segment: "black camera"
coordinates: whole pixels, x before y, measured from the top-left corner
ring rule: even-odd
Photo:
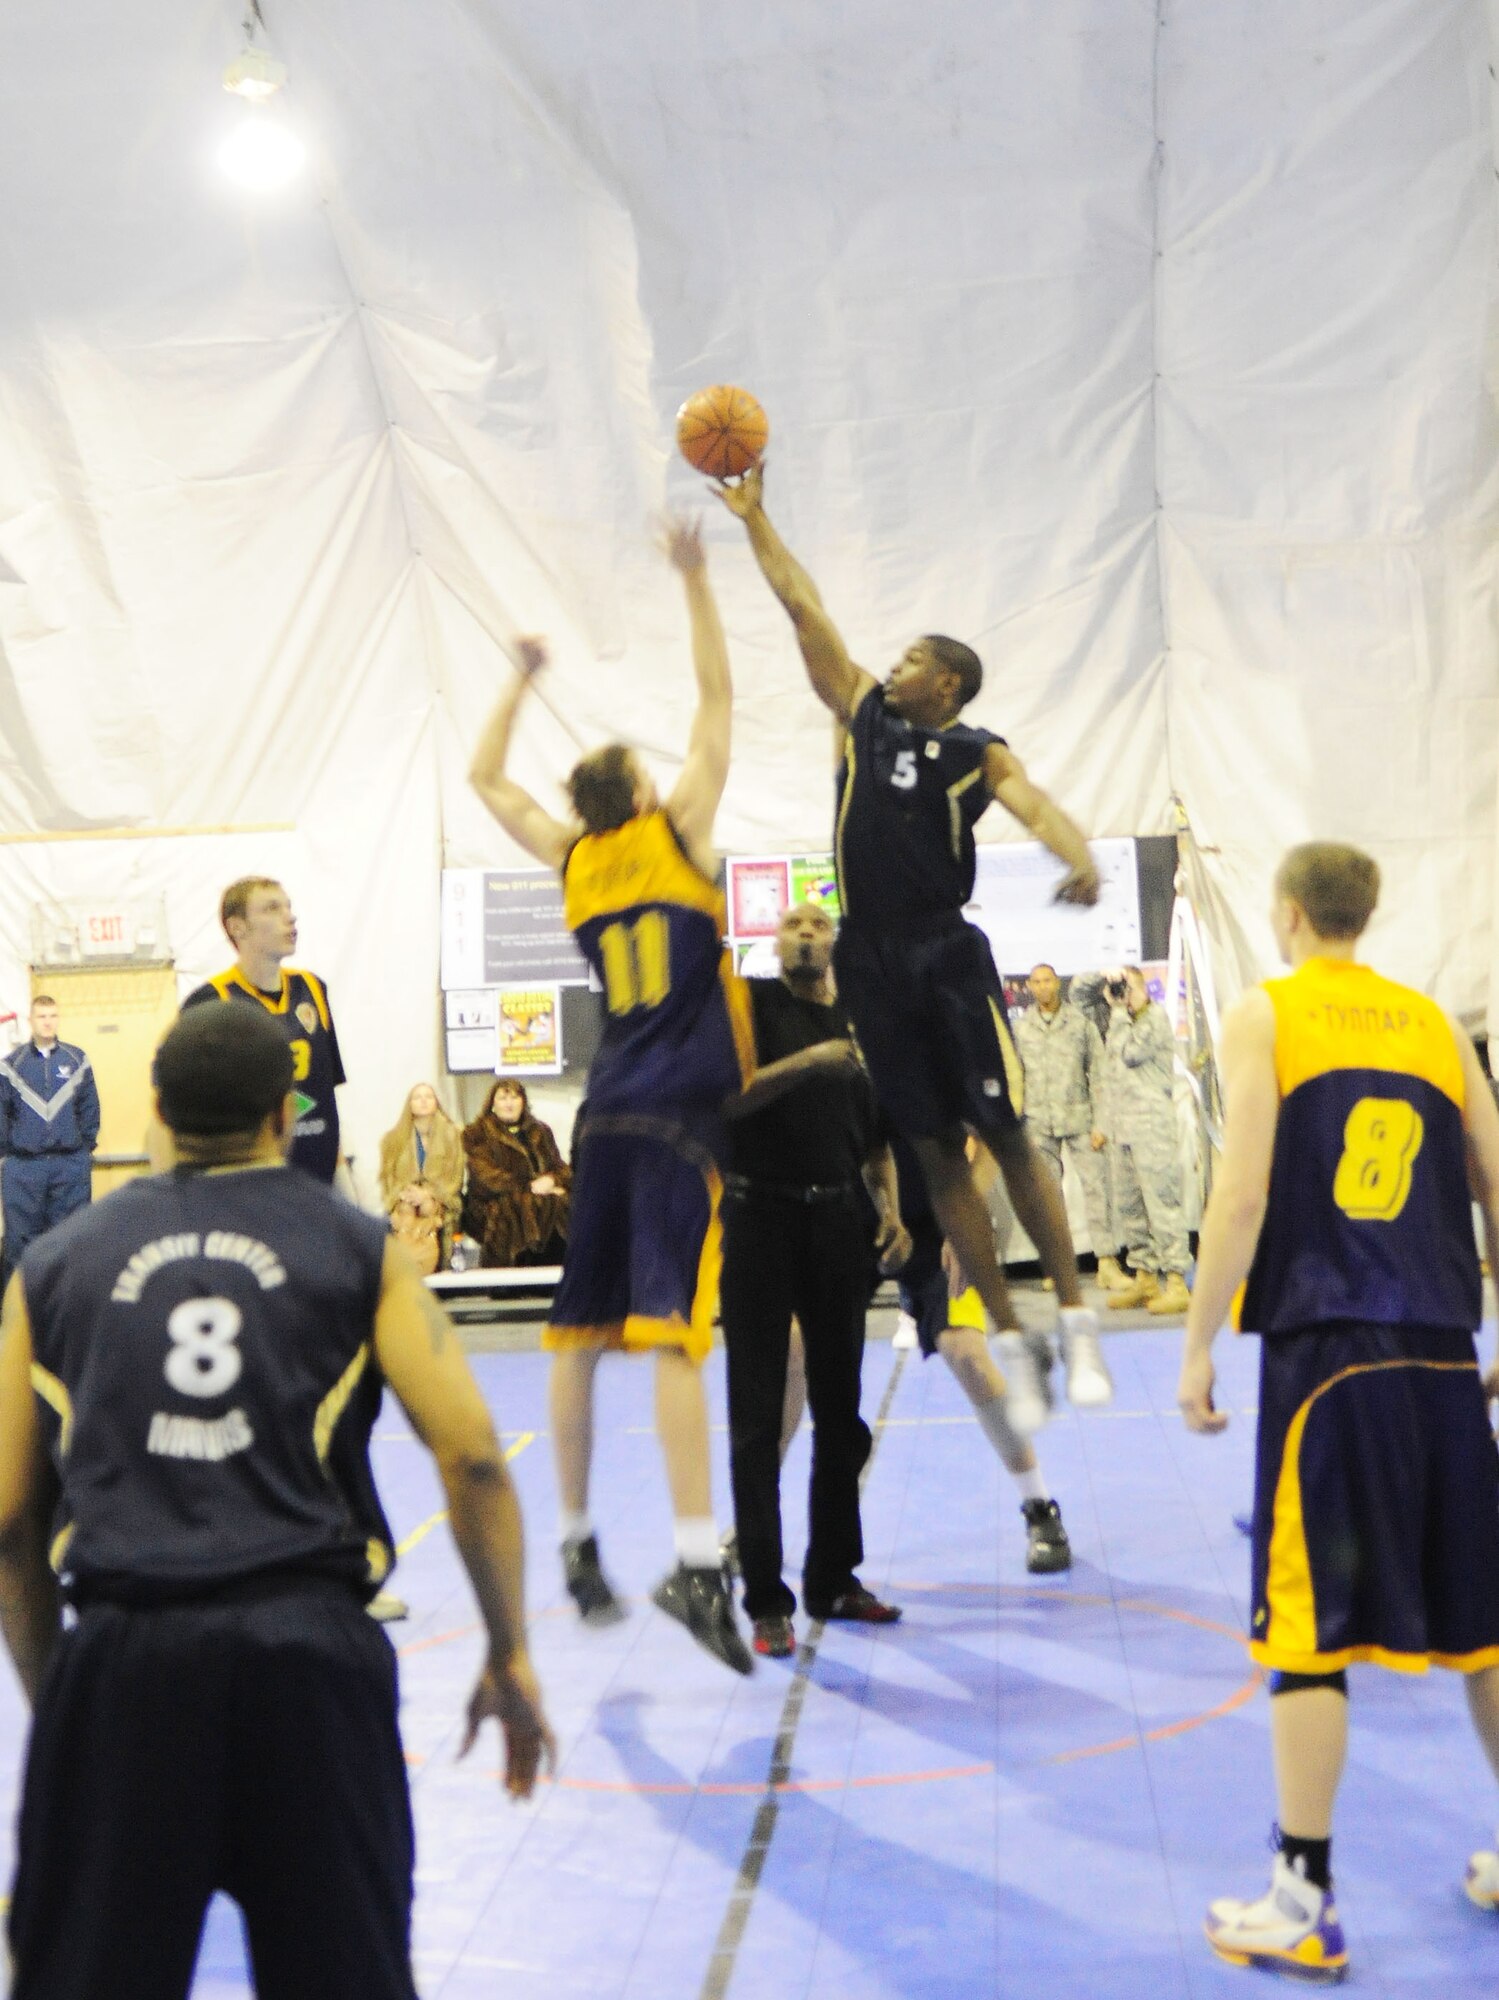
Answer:
[[[1104,984],[1104,991],[1112,1003],[1119,1003],[1125,1000],[1127,988],[1125,979],[1121,976],[1108,978]]]

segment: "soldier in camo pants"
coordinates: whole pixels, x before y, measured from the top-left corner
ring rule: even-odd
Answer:
[[[1175,1040],[1166,1011],[1151,1001],[1142,971],[1133,967],[1105,988],[1110,1007],[1106,1055],[1112,1189],[1116,1222],[1136,1276],[1130,1289],[1114,1292],[1107,1303],[1119,1309],[1143,1306],[1154,1315],[1186,1311],[1190,1250],[1183,1206],[1180,1149],[1173,1095]]]
[[[1127,1284],[1117,1260],[1119,1241],[1112,1212],[1103,1112],[1105,1055],[1099,1031],[1087,1014],[1064,999],[1055,968],[1043,963],[1032,968],[1027,984],[1034,1005],[1016,1018],[1013,1036],[1024,1066],[1026,1127],[1038,1151],[1048,1160],[1059,1182],[1064,1178],[1064,1162],[1081,1184],[1087,1214],[1089,1239],[1099,1265],[1099,1281],[1106,1289]]]

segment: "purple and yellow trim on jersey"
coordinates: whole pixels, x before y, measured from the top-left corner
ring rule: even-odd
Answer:
[[[753,1031],[747,992],[723,949],[726,914],[723,893],[690,861],[665,811],[658,808],[603,834],[586,835],[574,845],[563,867],[565,919],[603,988],[608,1018],[589,1074],[588,1102],[598,1112],[718,1106],[742,1089],[754,1068]]]
[[[1266,1214],[1237,1320],[1243,1330],[1273,1335],[1339,1322],[1474,1328],[1481,1318],[1481,1285],[1468,1188],[1462,1060],[1453,1030],[1439,1008],[1425,996],[1351,962],[1316,959],[1265,987],[1275,1012],[1275,1066],[1281,1095]]]
[[[293,983],[299,979],[304,982],[322,1028],[326,1031],[331,1030],[331,1018],[324,988],[316,974],[283,965],[280,970],[279,997],[272,997],[254,985],[237,965],[207,981],[223,1001],[229,1001],[234,990],[259,1003],[269,1013],[282,1016],[290,1010]]]

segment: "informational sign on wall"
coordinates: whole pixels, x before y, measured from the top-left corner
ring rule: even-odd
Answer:
[[[494,1073],[498,1057],[498,994],[492,987],[449,990],[444,997],[446,1064],[449,1073]]]
[[[1102,882],[1098,902],[1090,907],[1058,903],[1054,894],[1065,873],[1064,865],[1039,843],[1000,843],[978,846],[975,897],[965,913],[989,938],[997,965],[1006,973],[1023,971],[1038,963],[1050,963],[1061,976],[1139,961],[1142,955],[1140,890],[1136,840],[1130,837],[1091,841],[1090,848]]]
[[[444,991],[539,983],[586,984],[589,971],[564,922],[561,884],[555,872],[545,869],[486,870],[443,870],[442,889],[441,978]]]
[[[786,908],[807,901],[825,909],[837,920],[839,909],[832,855],[831,854],[728,859],[727,863],[729,935],[736,948],[757,940],[773,939]]]
[[[554,983],[545,986],[500,989],[498,996],[498,1060],[495,1068],[498,1075],[560,1075],[563,1068],[561,1009],[559,986]]]
[[[1141,953],[1141,904],[1136,840],[1127,837],[1094,841],[1089,845],[1101,876],[1100,899],[1092,908],[1055,903],[1055,891],[1065,871],[1058,859],[1039,843],[997,843],[978,847],[974,898],[964,914],[988,934],[998,965],[1006,971],[1024,969],[1044,959],[1063,974],[1139,960]],[[839,917],[836,881],[831,855],[732,858],[727,863],[730,934],[737,966],[749,976],[776,976],[773,940],[782,914],[792,903],[813,902]]]

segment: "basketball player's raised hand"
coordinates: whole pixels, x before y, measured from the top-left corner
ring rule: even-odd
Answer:
[[[549,658],[547,643],[541,636],[525,635],[517,638],[515,642],[515,663],[517,670],[524,680],[529,681],[548,664]]]
[[[702,542],[702,526],[700,517],[668,514],[663,519],[659,544],[672,566],[685,576],[705,568],[706,557]]]
[[[1079,864],[1065,874],[1054,895],[1053,902],[1090,906],[1097,903],[1100,892],[1100,880],[1096,866],[1090,861],[1085,865]]]
[[[505,1743],[504,1786],[512,1798],[529,1798],[543,1765],[549,1773],[556,1763],[556,1741],[543,1712],[539,1687],[528,1657],[519,1653],[502,1669],[489,1663],[476,1686],[469,1702],[466,1733],[458,1757],[468,1756],[484,1720],[492,1717],[498,1721]]]
[[[726,507],[739,518],[743,519],[763,505],[764,462],[755,463],[739,480],[721,482],[714,486],[713,490]]]

